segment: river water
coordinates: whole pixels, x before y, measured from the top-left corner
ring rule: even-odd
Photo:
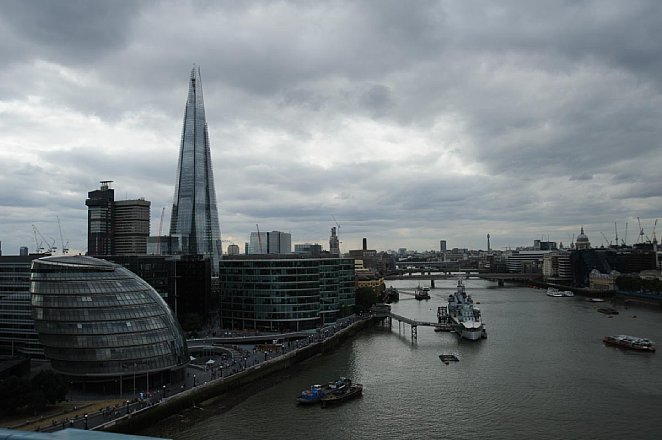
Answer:
[[[390,438],[423,439],[449,438],[524,439],[662,439],[662,354],[633,352],[604,346],[602,336],[621,333],[650,338],[662,345],[662,313],[656,309],[616,305],[620,315],[609,317],[597,312],[598,304],[587,302],[584,297],[548,298],[542,290],[507,285],[501,288],[483,280],[466,280],[467,292],[479,303],[489,338],[478,342],[459,341],[453,333],[434,333],[433,328],[419,327],[417,341],[412,344],[409,326],[378,327],[364,332],[332,353],[314,358],[295,367],[273,386],[262,390],[226,412],[208,418],[172,436],[176,439],[361,439]],[[363,396],[336,407],[327,408],[295,406],[295,397],[311,384],[327,382],[340,376],[346,376],[365,385]],[[392,308],[395,313],[420,320],[435,321],[437,309],[454,289],[455,281],[437,281],[430,301],[417,301],[404,295]],[[461,361],[445,365],[438,358],[439,353],[456,353]],[[390,284],[400,288],[415,288],[411,281],[396,281]]]

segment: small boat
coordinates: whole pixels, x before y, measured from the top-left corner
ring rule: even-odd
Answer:
[[[561,294],[565,297],[574,297],[574,293],[572,291],[566,290],[565,291],[561,291]]]
[[[656,348],[654,342],[648,339],[625,335],[617,335],[615,336],[604,336],[603,342],[608,345],[618,346],[617,347],[635,350],[644,351],[654,352]]]
[[[456,355],[452,354],[440,354],[439,357],[441,361],[447,365],[452,361],[454,362],[459,361],[459,359]]]
[[[321,398],[325,393],[321,385],[312,385],[309,390],[303,390],[297,398],[297,402],[302,405],[313,404],[319,402]]]
[[[321,385],[312,385],[309,390],[303,390],[297,398],[297,403],[305,405],[320,402],[323,397],[332,394],[341,392],[348,388],[351,384],[351,380],[342,377],[333,382],[330,382],[323,386]]]
[[[356,383],[352,383],[341,391],[327,394],[321,398],[322,407],[342,402],[353,398],[362,395],[363,385]]]
[[[549,287],[547,290],[546,295],[552,297],[562,297],[567,296],[562,293],[562,292],[555,288]]]
[[[427,287],[422,287],[419,285],[415,290],[414,297],[415,299],[420,300],[427,300],[431,298],[430,293],[428,292],[431,290]]]
[[[609,315],[617,315],[619,314],[618,310],[617,310],[613,308],[598,308],[597,311],[604,314]]]
[[[594,303],[601,302],[605,302],[605,300],[601,298],[587,298],[587,301],[590,302],[596,302]]]

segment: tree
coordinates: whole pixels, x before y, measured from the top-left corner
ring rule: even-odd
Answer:
[[[377,292],[373,289],[369,287],[360,287],[356,289],[355,296],[356,311],[360,312],[367,311],[375,304],[379,301],[379,296]]]
[[[37,403],[39,399],[39,392],[41,392],[46,402],[52,404],[65,400],[68,389],[68,385],[64,379],[51,370],[43,370],[34,377],[31,381],[31,385],[35,391],[34,398],[35,403]]]
[[[12,414],[21,408],[26,406],[31,402],[32,392],[32,388],[30,383],[28,380],[14,376],[10,376],[9,378],[0,381],[0,412],[7,414]]]
[[[204,321],[202,317],[198,313],[190,312],[192,313],[187,313],[182,316],[180,323],[183,330],[187,332],[197,332],[203,329]]]

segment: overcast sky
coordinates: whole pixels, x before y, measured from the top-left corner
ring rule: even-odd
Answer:
[[[242,245],[259,222],[260,231],[291,231],[293,243],[320,242],[326,250],[334,216],[341,225],[341,250],[359,248],[365,236],[371,249],[439,249],[439,239],[446,239],[449,247],[485,249],[488,232],[494,249],[529,244],[542,237],[567,244],[582,224],[594,246],[614,238],[614,221],[621,239],[628,221],[628,243],[638,239],[637,215],[648,236],[662,205],[662,38],[662,1],[534,1],[257,1],[142,2],[138,1],[0,1],[0,238],[4,255],[17,254],[19,246],[35,247],[32,224],[60,247],[57,216],[70,247],[85,253],[87,246],[85,197],[102,180],[112,180],[117,199],[144,197],[152,202],[152,234],[158,231],[162,208],[167,208],[162,231],[168,230],[188,80],[193,63],[200,65],[223,239]]]

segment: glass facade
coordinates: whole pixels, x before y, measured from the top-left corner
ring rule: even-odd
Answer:
[[[311,258],[256,258],[228,257],[221,262],[219,279],[221,284],[221,327],[232,329],[255,329],[277,331],[297,331],[313,329],[323,323],[335,321],[342,306],[354,306],[354,263],[353,259],[331,258],[327,259]]]
[[[33,259],[39,256],[0,256],[0,353],[4,355],[19,355],[39,359],[44,359],[44,353],[37,334],[32,317],[32,308],[30,294],[30,268]]]
[[[84,256],[60,256],[41,258],[33,262],[30,288],[35,326],[47,357],[56,371],[71,377],[104,378],[179,369],[187,365],[189,358],[186,342],[179,325],[162,298],[151,286],[127,269],[106,261]]]
[[[212,261],[212,271],[216,274],[222,251],[209,140],[201,85],[199,68],[194,68],[191,73],[188,96],[185,111],[171,218],[170,235],[178,235],[182,237],[182,254],[198,254],[208,256]]]

